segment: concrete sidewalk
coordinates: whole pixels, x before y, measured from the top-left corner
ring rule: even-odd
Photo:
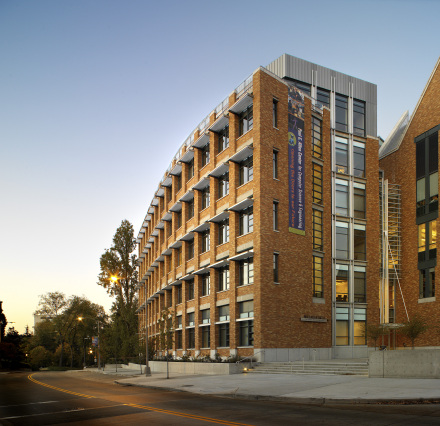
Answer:
[[[440,403],[440,379],[405,379],[371,378],[355,376],[297,375],[271,374],[256,374],[248,373],[220,376],[193,376],[172,374],[168,380],[164,373],[154,373],[149,377],[139,375],[117,379],[117,384],[187,392],[204,395],[241,398],[287,401],[299,403],[318,404],[344,403],[415,402],[427,401]]]

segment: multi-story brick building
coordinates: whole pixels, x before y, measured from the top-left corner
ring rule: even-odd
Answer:
[[[440,127],[440,59],[434,69],[411,117],[405,113],[380,149],[380,166],[382,170],[381,196],[383,209],[382,258],[384,273],[381,282],[381,322],[399,324],[418,314],[432,325],[440,323],[440,302],[436,300],[435,280],[437,267],[437,256],[436,243],[438,215],[438,138]],[[420,346],[440,346],[440,336],[434,326],[415,343]],[[402,346],[394,333],[390,333],[390,347]]]
[[[376,136],[376,85],[366,82],[288,55],[283,55],[265,68],[260,67],[203,120],[178,151],[158,187],[138,236],[139,252],[139,306],[140,330],[143,334],[147,321],[149,337],[157,334],[159,314],[167,307],[175,313],[177,323],[173,351],[177,357],[187,354],[198,355],[245,356],[255,354],[265,361],[366,356],[367,348],[363,327],[367,321],[377,321],[379,317],[378,285],[380,278],[378,159],[379,142]]]

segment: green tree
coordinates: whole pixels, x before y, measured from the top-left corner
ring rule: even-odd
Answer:
[[[30,351],[28,356],[29,360],[29,364],[30,364],[33,370],[38,370],[39,368],[46,367],[50,366],[52,362],[52,357],[53,357],[52,353],[42,346],[37,346]]]
[[[419,314],[415,314],[406,322],[403,325],[399,330],[399,333],[411,340],[412,350],[415,346],[415,340],[429,328],[428,324]]]
[[[169,350],[172,349],[173,343],[175,323],[175,317],[171,311],[167,308],[162,311],[158,322],[159,330],[159,334],[158,338],[159,348],[162,352],[162,354],[165,358],[167,363],[167,380],[169,377],[168,363],[169,359]]]
[[[111,348],[107,343],[107,349],[110,354],[117,354],[118,357],[130,357],[137,356],[139,352],[139,344],[137,335],[138,327],[138,322],[136,313],[137,305],[137,298],[136,287],[138,283],[137,266],[137,257],[135,253],[136,245],[133,227],[129,221],[123,220],[121,224],[118,228],[113,238],[113,244],[110,249],[106,249],[100,259],[100,267],[101,271],[98,277],[98,284],[104,287],[110,295],[115,298],[112,309],[110,329],[108,332],[110,341],[114,342]]]

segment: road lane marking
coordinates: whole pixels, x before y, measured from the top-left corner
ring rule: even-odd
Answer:
[[[198,420],[225,425],[232,426],[253,426],[249,424],[229,421],[195,415],[189,414],[152,407],[134,404],[121,404],[123,405],[141,409],[155,412],[165,414]],[[37,384],[62,392],[70,394],[87,398],[97,398],[94,396],[88,395],[74,392],[46,384],[35,379],[29,374],[28,379]]]
[[[40,404],[44,404],[57,403],[61,401],[41,401],[39,402],[35,402],[23,404],[19,404],[11,405],[0,406],[0,408],[5,408],[16,407],[32,405]]]

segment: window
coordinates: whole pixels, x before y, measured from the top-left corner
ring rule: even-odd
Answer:
[[[253,105],[249,105],[239,116],[239,136],[243,135],[244,134],[253,128]]]
[[[223,305],[225,306],[221,306],[218,308],[219,314],[219,322],[229,321],[230,320],[229,309],[229,305]]]
[[[278,127],[278,100],[274,98],[273,101],[273,127],[276,128]]]
[[[273,150],[273,179],[278,179],[278,152],[277,150]]]
[[[202,206],[202,210],[206,208],[210,205],[210,187],[208,186],[202,190],[201,191]]]
[[[188,176],[187,180],[189,181],[194,175],[194,158],[187,163]]]
[[[323,251],[323,235],[322,220],[323,212],[319,210],[313,209],[312,213],[313,215],[313,250],[316,250]]]
[[[225,267],[218,268],[218,291],[224,291],[229,290],[229,266],[223,266]]]
[[[229,241],[229,219],[222,220],[224,221],[219,222],[219,245],[223,244]]]
[[[201,234],[202,240],[202,253],[208,252],[210,249],[210,231],[209,229],[205,231],[204,230]]]
[[[224,174],[218,178],[218,197],[219,199],[229,194],[229,173]]]
[[[202,296],[208,296],[210,293],[210,275],[209,273],[207,274],[202,275]]]
[[[355,141],[353,143],[353,172],[354,176],[359,177],[365,177],[365,144],[361,142]]]
[[[194,327],[195,325],[195,314],[193,311],[192,313],[188,313],[187,320],[188,318],[187,326],[190,327]]]
[[[247,319],[243,321],[239,321],[240,328],[239,335],[239,346],[253,346],[253,320],[248,320],[248,318],[253,318],[254,316],[253,300],[250,301],[241,302],[237,305],[239,305],[239,319]]]
[[[336,336],[336,346],[345,346],[349,344],[349,307],[336,307],[336,328],[335,332]]]
[[[438,188],[439,184],[438,169],[438,125],[435,129],[415,138],[416,146],[416,190],[417,198],[416,211],[418,217],[434,212],[438,212]]]
[[[323,204],[323,170],[322,166],[316,163],[312,163],[313,173],[313,202],[317,204]]]
[[[229,146],[229,126],[226,126],[225,128],[218,132],[218,150],[219,154],[221,152]]]
[[[203,324],[210,324],[210,309],[203,309],[205,310],[201,310],[202,325]]]
[[[365,219],[366,215],[366,207],[365,209],[366,204],[365,195],[366,197],[365,185],[357,182],[353,182],[354,192],[354,217],[356,218]]]
[[[436,220],[434,220],[429,222],[420,224],[418,226],[418,258],[419,262],[423,262],[432,259],[436,259],[436,234],[437,236],[436,227]],[[428,241],[427,238],[427,234],[428,236]]]
[[[188,253],[188,260],[193,259],[194,257],[194,239],[187,241]]]
[[[177,304],[183,303],[182,302],[182,286],[181,284],[177,286],[176,285],[177,295]]]
[[[359,266],[354,266],[354,303],[362,303],[366,302],[366,268]]]
[[[420,281],[419,294],[419,298],[429,298],[435,296],[435,268],[430,268],[425,270],[424,269],[420,270]]]
[[[187,344],[187,348],[190,349],[194,349],[195,347],[195,328],[193,327],[187,329],[187,339],[188,337]]]
[[[252,155],[241,162],[240,161],[239,168],[239,185],[242,185],[252,180],[253,178],[253,157]]]
[[[202,167],[203,167],[209,163],[210,159],[210,144],[208,143],[202,148],[201,149],[201,155]]]
[[[172,198],[172,186],[171,186],[167,188],[166,191],[167,202],[170,202]]]
[[[239,317],[240,319],[247,318],[253,318],[254,316],[254,304],[253,299],[249,301],[239,302]]]
[[[279,283],[279,258],[278,260],[279,254],[277,253],[273,253],[273,273],[274,283]]]
[[[354,224],[354,260],[361,260],[366,261],[366,225]]]
[[[177,330],[175,333],[176,349],[182,349],[183,345],[182,332],[182,330]]]
[[[329,108],[330,108],[330,92],[327,90],[321,88],[317,88],[317,98],[318,102]]]
[[[229,323],[223,323],[225,324],[220,324],[218,325],[219,333],[219,347],[229,347]]]
[[[349,224],[345,222],[340,222],[336,221],[336,258],[341,259],[349,259],[349,231],[348,233]]]
[[[278,230],[278,206],[279,202],[277,201],[273,201],[273,230]]]
[[[353,99],[353,134],[361,136],[365,136],[365,102]]]
[[[248,233],[253,232],[253,206],[251,206],[239,212],[239,235],[243,235]]]
[[[253,284],[254,280],[253,259],[251,256],[250,258],[243,260],[239,261],[239,286]]]
[[[335,214],[343,216],[348,216],[348,181],[343,180],[339,179],[336,179],[336,185]]]
[[[323,298],[323,257],[313,256],[313,297],[322,298]]]
[[[176,258],[176,264],[177,266],[181,265],[182,259],[182,251],[181,247],[180,247],[175,250]]]
[[[187,283],[188,295],[187,300],[193,300],[194,298],[194,280],[192,279],[190,280],[188,280]]]
[[[166,223],[168,224],[166,226],[167,230],[167,237],[170,237],[172,234],[172,222],[170,221]]]
[[[316,117],[312,116],[312,155],[317,158],[322,158],[322,121]]]
[[[201,332],[202,336],[201,337],[202,339],[201,344],[201,348],[210,348],[210,326],[208,325],[209,326],[200,327],[202,328]]]
[[[187,202],[187,220],[189,220],[194,217],[194,199],[190,200],[192,201]]]
[[[176,190],[176,194],[182,187],[182,177],[180,173],[179,175],[175,175]]]
[[[336,127],[335,125],[336,130],[339,130],[344,132],[348,132],[348,98],[345,96],[336,93],[335,98],[335,121]]]
[[[348,139],[335,136],[335,160],[336,172],[339,173],[348,174]]]
[[[179,229],[182,225],[182,213],[180,210],[179,212],[175,212],[176,225],[176,229]]]
[[[294,86],[308,95],[311,96],[311,86],[310,84],[295,80],[294,79],[293,84]]]
[[[353,313],[354,319],[354,345],[366,345],[366,335],[365,331],[366,319],[366,308],[355,308]]]
[[[349,272],[348,265],[338,264],[336,266],[336,301],[341,302],[348,302],[349,288]]]

